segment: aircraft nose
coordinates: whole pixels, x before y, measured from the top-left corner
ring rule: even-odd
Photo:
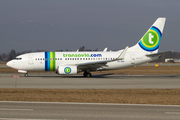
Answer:
[[[12,67],[13,63],[12,65],[12,61],[10,61],[5,64],[9,67]]]

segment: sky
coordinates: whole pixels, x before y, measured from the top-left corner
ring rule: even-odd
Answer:
[[[176,52],[180,52],[180,42],[179,38],[180,24],[180,0],[0,0],[0,53],[8,53],[13,49],[17,52],[31,50],[33,51],[38,49],[41,50],[53,51],[58,50],[65,50],[67,49],[76,51],[78,49],[83,46],[87,49],[95,50],[97,47],[100,52],[106,47],[110,50],[118,50],[123,49],[127,46],[132,46],[136,44],[158,17],[167,17],[159,50],[162,51],[167,51],[172,50]]]

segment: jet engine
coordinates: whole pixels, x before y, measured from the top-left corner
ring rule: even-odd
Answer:
[[[62,66],[58,66],[58,70],[57,73],[60,74],[77,74],[77,66],[72,66],[64,65],[60,65]]]

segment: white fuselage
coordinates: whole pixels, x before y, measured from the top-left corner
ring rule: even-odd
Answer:
[[[11,61],[7,63],[7,65],[15,69],[27,71],[57,71],[59,65],[77,65],[81,63],[88,63],[102,61],[110,60],[115,59],[120,55],[122,51],[118,51],[116,52],[48,52],[51,53],[49,54],[54,53],[54,56],[48,58],[47,56],[46,58],[45,52],[29,53],[21,55],[16,57],[16,59],[12,60]],[[102,67],[95,69],[98,70],[108,70],[125,68],[142,64],[159,58],[157,57],[147,57],[145,53],[143,52],[134,52],[128,51],[125,56],[123,60],[118,60],[110,62],[107,62],[106,66],[100,66]]]

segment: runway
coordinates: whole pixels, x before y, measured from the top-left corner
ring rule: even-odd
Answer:
[[[29,77],[18,77],[23,74],[0,74],[0,88],[34,88],[61,89],[179,89],[180,87],[180,76],[173,75],[171,76],[146,76],[142,75],[134,76],[112,75],[108,74],[104,75],[100,74],[94,75],[90,78],[85,78],[81,75],[66,76],[59,76],[55,74],[49,73],[47,74],[43,73],[39,74],[35,74],[31,73]]]
[[[109,119],[118,120],[167,120],[171,119],[175,120],[179,120],[180,116],[180,105],[155,105],[121,104],[115,104],[93,103],[77,103],[45,102],[17,102],[13,101],[8,102],[0,101],[0,120],[85,120],[83,119],[90,120],[111,120]],[[31,73],[29,77],[19,77],[23,74],[0,74],[0,88],[22,88],[61,89],[179,89],[180,80],[180,76],[176,75],[166,75],[159,76],[155,75],[151,76],[140,75],[128,76],[123,75],[99,74],[94,75],[90,78],[85,78],[81,75],[65,76],[59,76],[55,74],[51,73],[43,73],[37,74]]]
[[[175,120],[179,120],[180,116],[180,106],[176,106],[150,105],[144,105],[116,104],[86,103],[52,103],[44,102],[46,103],[38,102],[5,102],[1,101],[0,104],[0,119],[2,119],[13,120],[10,118],[21,120],[29,120],[27,119],[34,120],[39,120],[37,119],[46,120],[44,119],[53,120],[105,120],[140,120],[168,120],[172,119]]]

